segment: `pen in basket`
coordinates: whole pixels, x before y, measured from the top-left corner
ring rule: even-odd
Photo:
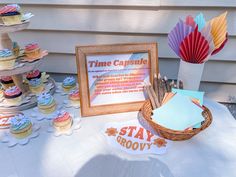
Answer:
[[[156,73],[154,73],[153,81],[153,85],[152,87],[151,83],[144,83],[144,89],[147,94],[147,95],[151,102],[153,109],[155,109],[161,106],[161,104],[164,98],[165,94],[171,92],[172,88],[177,88],[177,85],[179,89],[183,89],[183,82],[181,81],[177,84],[176,85],[173,79],[171,82],[168,82],[168,79],[165,75],[162,79],[160,74],[159,72],[158,77]]]
[[[159,107],[160,107],[160,101],[159,103],[158,98],[153,88],[150,83],[146,84],[148,83],[144,83],[144,89],[147,94],[147,95],[149,98],[151,102],[153,109],[155,109]]]

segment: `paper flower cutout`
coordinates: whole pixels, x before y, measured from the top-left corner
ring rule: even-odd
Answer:
[[[118,132],[116,128],[114,128],[110,127],[112,128],[107,128],[107,129],[105,133],[109,136],[116,136],[116,135]]]
[[[154,140],[153,144],[156,145],[158,145],[156,146],[160,148],[161,147],[165,147],[167,143],[165,139],[161,138],[158,138],[154,139]]]

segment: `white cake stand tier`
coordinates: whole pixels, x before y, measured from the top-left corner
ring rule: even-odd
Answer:
[[[19,31],[26,29],[29,25],[30,24],[28,20],[27,22],[23,22],[20,24],[7,26],[2,24],[0,26],[0,50],[5,48],[10,49],[12,49],[12,41],[9,36],[8,33]]]
[[[27,62],[22,62],[18,61],[14,69],[10,70],[0,70],[0,76],[12,76],[12,78],[16,86],[17,86],[21,89],[23,93],[25,93],[29,90],[28,89],[23,83],[23,74],[38,68],[41,63],[41,60],[38,60],[31,63]]]
[[[25,62],[18,58],[17,60],[14,68],[10,70],[0,70],[0,76],[11,76],[13,80],[15,85],[19,87],[22,91],[23,95],[23,101],[17,105],[6,105],[3,98],[0,99],[0,112],[16,112],[31,108],[36,106],[37,102],[36,95],[31,94],[29,90],[28,84],[24,84],[23,78],[23,74],[24,74],[38,68],[41,63],[41,59],[33,62]],[[23,20],[21,24],[12,25],[8,26],[1,23],[1,19],[0,22],[0,50],[6,48],[12,50],[13,46],[12,41],[9,36],[8,33],[14,32],[26,29],[29,25],[29,21],[24,21]],[[51,92],[49,93],[54,94],[56,87],[55,82],[52,78],[48,78],[47,82],[45,84],[46,91]]]

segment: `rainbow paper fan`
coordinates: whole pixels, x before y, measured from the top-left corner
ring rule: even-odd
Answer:
[[[194,31],[187,36],[182,42],[180,46],[180,55],[183,60],[190,63],[203,63],[204,61],[207,57],[209,53],[209,49],[210,49],[208,41],[205,38],[198,30],[198,27],[196,27]]]
[[[219,16],[214,18],[208,22],[206,22],[204,17],[202,13],[200,13],[194,18],[190,15],[186,17],[185,21],[180,20],[168,35],[168,44],[176,54],[183,60],[187,62],[194,63],[202,63],[208,60],[210,56],[217,53],[223,49],[228,39],[227,30],[227,19],[226,21],[227,11]]]

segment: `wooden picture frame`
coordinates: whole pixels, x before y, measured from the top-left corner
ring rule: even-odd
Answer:
[[[133,111],[138,111],[144,103],[145,99],[143,91],[143,83],[145,78],[148,82],[153,83],[153,77],[154,73],[158,73],[158,56],[157,43],[130,43],[128,44],[112,44],[106,45],[84,46],[76,46],[76,58],[78,73],[78,78],[80,95],[81,111],[81,116],[90,116]]]

